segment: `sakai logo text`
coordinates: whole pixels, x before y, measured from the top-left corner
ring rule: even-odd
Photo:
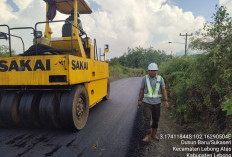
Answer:
[[[88,62],[78,61],[72,60],[72,69],[75,70],[79,69],[80,70],[88,70]]]
[[[10,62],[4,60],[0,60],[0,72],[13,71],[35,71],[39,70],[44,71],[50,71],[51,67],[50,69],[50,60],[47,60],[43,62],[42,60],[36,60],[32,65],[31,60],[19,60],[19,62],[16,62],[16,60],[13,60]]]

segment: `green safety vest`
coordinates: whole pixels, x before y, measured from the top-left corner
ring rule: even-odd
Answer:
[[[159,75],[156,76],[156,83],[154,92],[150,83],[149,76],[147,75],[146,74],[145,78],[148,91],[148,93],[143,95],[145,96],[143,97],[148,98],[158,98],[162,96],[159,94],[159,93],[161,78],[161,76]]]

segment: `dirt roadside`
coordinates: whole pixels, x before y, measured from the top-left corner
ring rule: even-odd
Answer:
[[[134,129],[131,140],[130,141],[130,145],[128,150],[127,157],[186,157],[186,152],[181,152],[173,151],[174,146],[175,147],[181,147],[181,144],[179,139],[167,138],[169,134],[170,135],[178,135],[182,133],[182,127],[176,124],[169,115],[167,109],[163,106],[161,106],[161,115],[159,123],[158,134],[162,137],[166,136],[166,139],[160,139],[160,141],[157,141],[153,140],[148,144],[142,142],[142,138],[145,136],[143,128],[142,108],[139,108],[135,120]]]
[[[158,133],[160,137],[160,141],[158,141],[152,140],[151,143],[145,146],[144,147],[143,152],[144,150],[143,156],[146,157],[185,157],[187,153],[181,152],[172,151],[174,147],[181,147],[181,144],[179,139],[171,138],[172,135],[177,135],[182,134],[182,127],[178,125],[175,123],[174,122],[169,115],[166,108],[163,105],[161,108],[161,115],[159,123]]]

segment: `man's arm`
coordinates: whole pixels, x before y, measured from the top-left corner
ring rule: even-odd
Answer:
[[[139,93],[138,104],[138,105],[142,105],[142,99],[144,94],[144,90],[145,89],[141,88]]]
[[[165,103],[165,107],[168,108],[169,108],[168,98],[167,93],[165,86],[161,88],[162,90],[163,96],[164,94]]]

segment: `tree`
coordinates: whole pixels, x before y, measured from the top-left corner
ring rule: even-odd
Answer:
[[[205,24],[203,32],[198,32],[199,36],[192,41],[190,45],[191,49],[199,49],[204,51],[207,56],[207,60],[204,62],[211,66],[209,67],[205,73],[210,73],[210,79],[207,81],[211,80],[210,87],[211,85],[211,91],[214,96],[213,97],[218,94],[216,102],[218,102],[218,107],[221,107],[223,111],[227,111],[227,115],[232,115],[232,61],[231,63],[232,57],[232,19],[224,6],[219,6],[221,7],[216,6],[216,12],[213,16],[214,21],[210,23]],[[215,98],[214,101],[215,103]]]
[[[171,55],[167,55],[162,51],[158,50],[154,50],[152,47],[145,49],[141,47],[137,47],[133,48],[128,48],[128,49],[127,53],[124,53],[124,55],[118,58],[114,58],[109,61],[110,65],[120,64],[120,65],[132,68],[142,68],[147,70],[147,66],[152,62],[156,62],[159,65],[163,62],[170,60],[172,57]]]

